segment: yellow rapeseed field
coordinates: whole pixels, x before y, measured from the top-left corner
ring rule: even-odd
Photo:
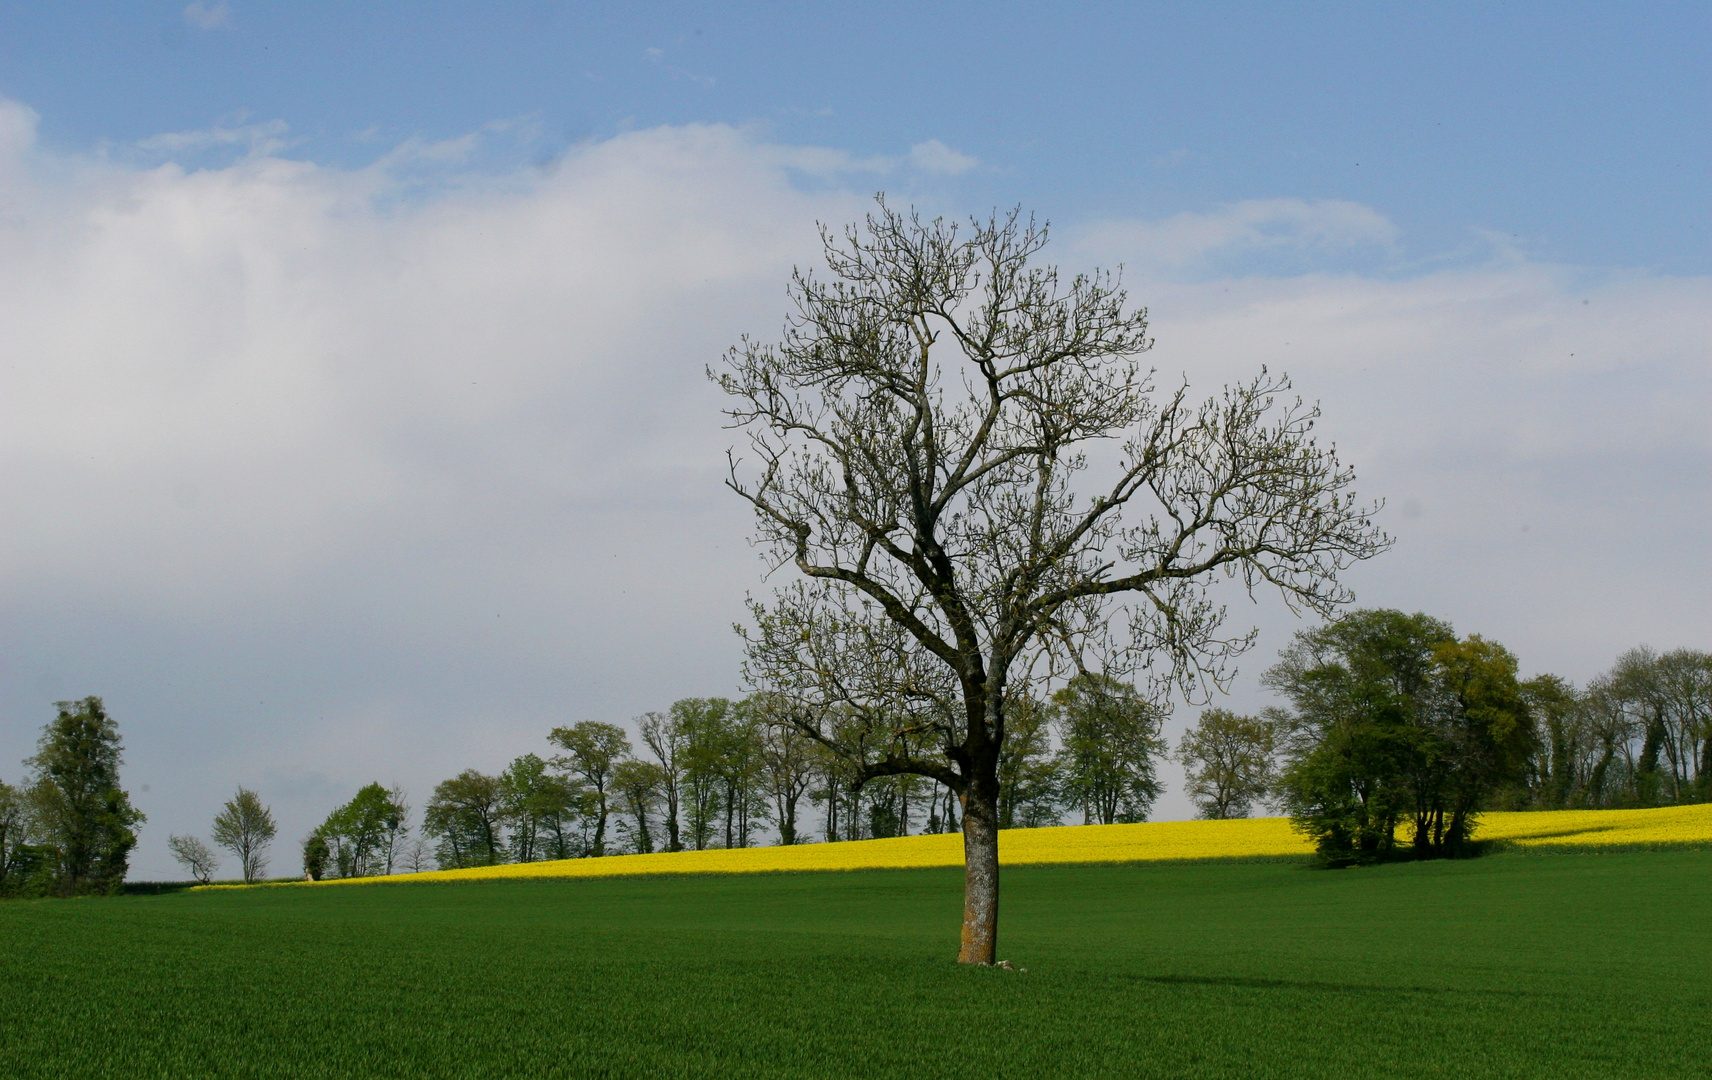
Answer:
[[[329,882],[457,880],[538,877],[560,878],[623,875],[833,870],[954,866],[962,863],[962,837],[954,834],[793,846],[620,856],[507,865]],[[1231,821],[1192,821],[1008,830],[1001,833],[1000,850],[1002,864],[1101,863],[1306,856],[1312,847],[1283,817]],[[1636,810],[1492,813],[1482,816],[1476,836],[1529,848],[1712,844],[1712,805]]]

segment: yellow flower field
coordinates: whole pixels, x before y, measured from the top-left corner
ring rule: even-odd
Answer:
[[[530,863],[327,882],[460,880],[537,877],[561,878],[624,875],[834,870],[955,866],[962,862],[961,836],[952,834],[825,844],[622,856]],[[1002,864],[1105,863],[1296,856],[1310,855],[1312,846],[1282,817],[1227,821],[1194,821],[1008,830],[1001,833],[1000,852]],[[1712,845],[1712,808],[1712,804],[1640,810],[1491,813],[1482,816],[1476,836],[1532,849],[1695,844]]]

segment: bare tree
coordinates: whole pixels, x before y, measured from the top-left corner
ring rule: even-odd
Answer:
[[[1388,544],[1349,491],[1354,475],[1310,434],[1319,410],[1289,396],[1289,380],[1265,372],[1196,407],[1183,387],[1158,397],[1136,358],[1148,349],[1145,311],[1131,310],[1115,276],[1098,272],[1063,282],[1054,268],[1029,265],[1048,240],[1046,230],[1016,212],[960,226],[892,210],[881,198],[864,225],[822,234],[830,280],[798,270],[789,289],[794,308],[777,346],[745,338],[710,375],[729,396],[731,426],[748,431],[753,467],[733,453],[728,484],[755,509],[760,543],[802,578],[753,605],[745,674],[755,687],[791,694],[803,706],[799,728],[853,762],[861,779],[907,772],[927,776],[957,791],[963,807],[966,877],[961,962],[992,964],[998,927],[998,774],[1008,703],[1032,688],[1089,666],[1195,694],[1221,682],[1254,633],[1221,636],[1226,611],[1208,593],[1221,570],[1248,586],[1275,585],[1290,604],[1323,613],[1350,599],[1337,573]],[[1071,484],[1103,451],[1097,495],[1081,498]],[[837,736],[828,724],[837,705],[860,720],[854,737]]]
[[[170,835],[167,846],[173,856],[193,877],[199,884],[208,884],[214,871],[218,868],[218,858],[199,837],[192,836]]]
[[[277,833],[277,827],[270,809],[263,805],[254,791],[240,787],[234,797],[227,801],[213,823],[212,836],[216,844],[227,849],[239,859],[242,877],[247,884],[259,879],[267,867],[269,848]]]
[[[399,864],[404,873],[422,873],[436,868],[432,850],[424,838],[419,836],[411,840],[404,848],[400,855]]]
[[[1255,805],[1265,800],[1272,789],[1274,736],[1272,724],[1258,717],[1240,716],[1222,708],[1204,710],[1195,727],[1184,734],[1177,755],[1185,770],[1189,797],[1198,805],[1204,818],[1216,820],[1247,817]]]

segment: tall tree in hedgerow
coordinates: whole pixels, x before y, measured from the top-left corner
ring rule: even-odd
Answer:
[[[57,889],[64,894],[110,893],[119,891],[128,869],[128,858],[137,841],[135,827],[146,819],[134,809],[120,783],[122,744],[116,723],[106,712],[101,698],[92,696],[81,700],[56,703],[58,716],[43,729],[36,755],[27,761],[35,779],[32,793],[40,838],[56,852],[58,864]]]
[[[998,771],[1011,703],[1088,667],[1117,678],[1197,693],[1220,681],[1253,634],[1224,632],[1225,611],[1208,593],[1217,577],[1279,588],[1291,604],[1326,613],[1349,599],[1337,574],[1388,543],[1350,492],[1354,476],[1311,433],[1318,411],[1292,395],[1289,380],[1266,371],[1197,405],[1183,386],[1160,394],[1137,360],[1149,347],[1146,319],[1107,272],[1065,279],[1037,262],[1048,232],[1015,212],[961,226],[893,210],[882,199],[863,225],[823,235],[828,276],[797,271],[789,289],[794,308],[776,345],[745,338],[710,375],[729,396],[729,420],[748,434],[748,450],[733,453],[729,485],[754,508],[761,545],[799,577],[753,608],[745,673],[755,687],[796,697],[804,730],[850,761],[859,779],[913,772],[951,787],[962,801],[966,880],[961,961],[992,964],[998,927]]]
[[[606,855],[606,832],[611,809],[613,771],[620,762],[627,758],[631,748],[624,730],[614,725],[584,720],[569,727],[554,728],[548,735],[548,741],[568,752],[554,758],[551,764],[577,779],[585,786],[593,801],[594,834],[587,854],[597,857]]]

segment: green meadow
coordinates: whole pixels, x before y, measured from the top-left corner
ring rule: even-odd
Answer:
[[[1680,1077],[1712,1074],[1712,851],[1520,856],[1324,871],[1284,862],[1007,868],[1004,875],[1000,954],[1024,970],[972,969],[955,965],[961,871],[946,869],[228,890],[0,905],[0,1076],[11,1077],[1389,1077]]]

